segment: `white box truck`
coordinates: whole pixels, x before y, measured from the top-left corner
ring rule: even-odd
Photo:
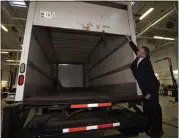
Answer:
[[[129,3],[123,2],[30,2],[21,56],[18,82],[15,101],[18,106],[6,108],[4,111],[5,116],[3,132],[4,137],[23,137],[23,135],[29,133],[29,137],[66,137],[68,133],[78,132],[72,135],[87,131],[106,129],[109,128],[115,128],[121,131],[123,135],[137,134],[144,131],[146,124],[146,119],[141,114],[125,109],[119,109],[113,110],[112,106],[119,103],[132,102],[141,99],[141,94],[133,77],[129,66],[134,59],[134,54],[124,36],[126,35],[131,36],[132,40],[136,42],[135,32],[132,11]],[[12,128],[7,127],[7,124],[11,124],[11,126],[17,126]],[[15,112],[18,117],[14,118]],[[17,125],[17,121],[22,123]]]

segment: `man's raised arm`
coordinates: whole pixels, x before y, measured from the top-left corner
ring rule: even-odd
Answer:
[[[126,36],[126,38],[129,42],[129,44],[135,54],[137,55],[137,53],[139,50],[137,47],[129,37],[130,36]]]

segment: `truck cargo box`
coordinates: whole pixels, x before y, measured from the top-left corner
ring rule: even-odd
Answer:
[[[19,80],[17,88],[16,100],[17,102],[21,101],[25,104],[40,105],[52,105],[57,104],[61,105],[82,104],[94,104],[90,106],[99,106],[100,103],[108,103],[109,106],[113,103],[122,102],[140,99],[140,93],[135,80],[132,75],[130,68],[130,64],[134,59],[134,55],[124,35],[129,35],[135,41],[134,22],[133,24],[132,13],[130,5],[124,4],[119,2],[117,6],[110,2],[60,2],[31,2],[29,9],[24,39],[20,64],[19,76]]]

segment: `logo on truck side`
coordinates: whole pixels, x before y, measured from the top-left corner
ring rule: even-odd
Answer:
[[[54,12],[44,11],[40,11],[40,16],[43,18],[55,18],[55,13]]]

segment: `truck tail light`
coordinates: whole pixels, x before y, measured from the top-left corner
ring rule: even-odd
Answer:
[[[23,85],[24,81],[24,75],[19,75],[18,81],[18,85]]]
[[[24,73],[25,71],[25,64],[23,62],[20,66],[20,73]]]

